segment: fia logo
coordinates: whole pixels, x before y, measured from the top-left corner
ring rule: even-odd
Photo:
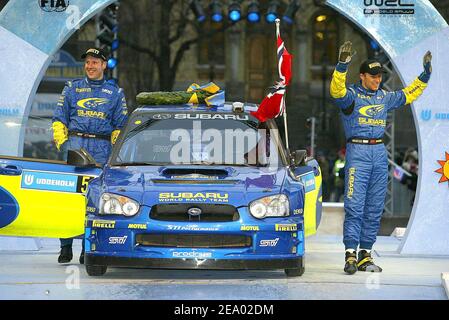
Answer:
[[[46,12],[62,12],[66,10],[69,5],[69,0],[38,0],[38,3],[41,9]]]
[[[426,109],[428,110],[422,110],[421,115],[422,120],[427,121],[429,121],[431,118],[431,114],[432,114],[430,109]]]
[[[32,175],[25,175],[24,180],[25,185],[28,185],[29,186],[33,184],[34,180],[34,176]]]

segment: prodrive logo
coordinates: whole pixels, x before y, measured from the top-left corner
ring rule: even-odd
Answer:
[[[206,252],[188,251],[184,251],[178,252],[176,251],[172,253],[172,256],[178,258],[195,258],[204,259],[213,257],[211,252]]]

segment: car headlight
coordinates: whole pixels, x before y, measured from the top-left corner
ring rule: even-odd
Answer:
[[[252,215],[256,218],[260,219],[268,217],[281,217],[289,215],[289,201],[287,196],[283,194],[278,195],[270,196],[259,199],[251,202],[249,207],[251,215]]]
[[[134,216],[139,210],[139,204],[135,201],[127,197],[109,193],[103,193],[100,199],[100,209],[99,214],[112,214],[128,216]]]

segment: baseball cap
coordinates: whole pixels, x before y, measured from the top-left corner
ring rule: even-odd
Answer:
[[[94,57],[99,58],[105,61],[107,61],[106,55],[103,50],[102,50],[98,48],[89,48],[81,57],[81,59],[85,59],[87,55],[93,56]]]
[[[368,59],[361,64],[360,69],[360,73],[368,73],[372,75],[376,75],[381,73],[385,71],[381,63],[376,60],[372,59]]]

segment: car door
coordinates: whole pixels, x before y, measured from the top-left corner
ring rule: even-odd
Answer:
[[[307,161],[306,165],[295,168],[295,174],[303,183],[305,187],[304,223],[305,227],[305,237],[315,234],[316,233],[321,220],[322,212],[322,182],[321,171],[317,161],[313,159]]]
[[[97,167],[91,168],[82,168],[69,165],[62,161],[40,160],[6,156],[0,156],[0,236],[16,236],[62,238],[74,237],[84,233],[84,221],[86,209],[85,195],[89,181],[101,174],[102,169]]]
[[[304,233],[306,237],[316,234],[318,228],[321,220],[322,212],[322,179],[321,170],[318,163],[315,159],[311,158],[302,165],[293,169],[295,177],[302,181],[305,187],[304,216]],[[290,161],[288,153],[281,139],[275,138],[276,143],[279,145],[279,151],[281,156],[287,164]],[[274,120],[268,120],[266,123],[269,130],[274,129],[274,132],[278,132],[277,126]]]

